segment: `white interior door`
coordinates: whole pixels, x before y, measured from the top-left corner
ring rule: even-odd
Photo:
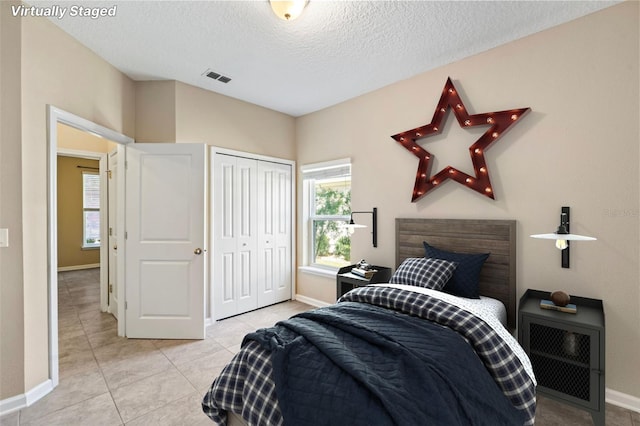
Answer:
[[[291,223],[292,215],[291,197],[292,187],[291,165],[262,161],[258,161],[258,262],[259,267],[258,280],[258,306],[264,306],[290,299],[291,295],[292,278],[291,267],[292,227]]]
[[[117,269],[118,252],[117,249],[118,242],[117,197],[118,159],[117,149],[115,149],[108,154],[107,160],[108,164],[107,185],[107,206],[108,228],[107,246],[108,248],[108,270],[107,274],[108,292],[108,311],[118,319],[118,292]]]
[[[256,160],[221,154],[214,154],[213,189],[213,261],[212,280],[214,307],[214,319],[220,319],[252,310],[257,308],[257,225],[256,214],[257,164]]]
[[[205,189],[205,173],[206,159],[205,144],[135,144],[127,146],[126,163],[126,332],[127,337],[142,338],[201,339],[205,337],[204,317],[205,299]]]

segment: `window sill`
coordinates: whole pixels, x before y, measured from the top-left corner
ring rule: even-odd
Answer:
[[[310,266],[301,266],[297,269],[301,272],[313,275],[321,276],[329,278],[335,278],[337,274],[338,270],[336,269],[328,269]]]

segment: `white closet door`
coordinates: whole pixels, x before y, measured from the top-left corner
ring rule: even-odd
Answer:
[[[217,153],[214,158],[213,187],[214,210],[213,231],[213,261],[212,282],[214,301],[214,319],[221,319],[257,308],[257,247],[256,198],[255,194],[257,185],[256,161]]]
[[[291,293],[292,278],[291,274],[292,220],[291,194],[292,188],[292,174],[290,165],[262,161],[258,161],[258,306],[264,306],[290,299]]]

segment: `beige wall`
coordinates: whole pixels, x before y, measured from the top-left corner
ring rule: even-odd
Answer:
[[[136,83],[136,142],[159,142],[204,143],[218,147],[293,160],[295,156],[295,119],[290,116],[242,101],[176,81],[146,81]]]
[[[287,115],[178,82],[176,86],[176,141],[181,142],[203,142],[214,146],[292,160],[295,160],[295,119]]]
[[[547,290],[563,289],[574,295],[603,299],[606,313],[607,363],[606,386],[640,398],[640,370],[636,361],[640,348],[639,211],[639,19],[639,2],[626,2],[603,11],[437,69],[297,120],[297,164],[352,157],[352,208],[362,210],[378,207],[379,225],[378,249],[372,248],[370,233],[365,230],[353,234],[352,258],[364,258],[374,264],[394,266],[394,219],[398,217],[427,217],[517,219],[517,274],[520,295],[528,288]],[[389,136],[429,123],[446,79],[451,76],[471,114],[531,106],[532,111],[485,153],[496,199],[492,200],[450,181],[415,203],[410,202],[418,160]],[[440,160],[433,173],[447,164],[472,171],[467,149],[479,136],[460,129],[450,113],[444,137],[420,142]],[[571,206],[572,232],[599,237],[597,242],[578,242],[571,246],[571,269],[560,268],[560,254],[551,242],[529,238],[529,234],[551,232],[558,226],[561,206]],[[298,293],[328,302],[335,301],[335,280],[298,273]]]
[[[117,148],[117,143],[99,137],[63,124],[59,123],[57,127],[57,147],[77,151],[85,151],[99,153],[108,153]]]
[[[24,246],[30,248],[28,256],[24,256],[23,286],[24,290],[24,390],[30,390],[48,379],[48,343],[47,246],[41,242],[47,234],[47,164],[46,107],[50,104],[104,126],[128,135],[134,135],[134,86],[132,81],[46,19],[20,18],[22,26],[22,156],[24,163],[22,171],[22,189]],[[2,309],[11,312],[17,308],[3,304]],[[9,8],[8,4],[1,2],[0,7]]]
[[[82,178],[83,170],[77,166],[99,168],[99,161],[75,157],[57,156],[57,204],[58,210],[57,214],[58,224],[58,267],[90,265],[100,264],[100,251],[96,249],[82,249],[83,235],[83,187]]]
[[[135,91],[136,121],[135,125],[136,131],[135,138],[136,142],[176,142],[176,81],[145,81],[135,83]]]
[[[3,2],[0,12],[0,228],[9,228],[9,247],[0,249],[0,400],[22,393],[24,389],[24,299],[22,258],[23,254],[22,233],[22,205],[21,176],[22,172],[21,153],[21,64],[20,57],[21,21],[11,18],[10,7],[13,2]]]

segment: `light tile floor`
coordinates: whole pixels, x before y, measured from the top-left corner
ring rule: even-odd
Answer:
[[[209,425],[214,424],[202,413],[200,401],[215,377],[237,351],[244,335],[258,328],[271,326],[277,321],[312,308],[299,302],[290,301],[217,322],[208,328],[206,340],[151,340],[118,338],[116,321],[111,315],[100,312],[98,269],[59,273],[59,359],[60,383],[56,389],[36,403],[18,412],[0,418],[0,426],[72,425],[136,425]],[[539,398],[536,424],[545,426],[590,425],[592,421],[587,413],[548,399]],[[607,404],[607,425],[624,426],[640,426],[640,414]]]

